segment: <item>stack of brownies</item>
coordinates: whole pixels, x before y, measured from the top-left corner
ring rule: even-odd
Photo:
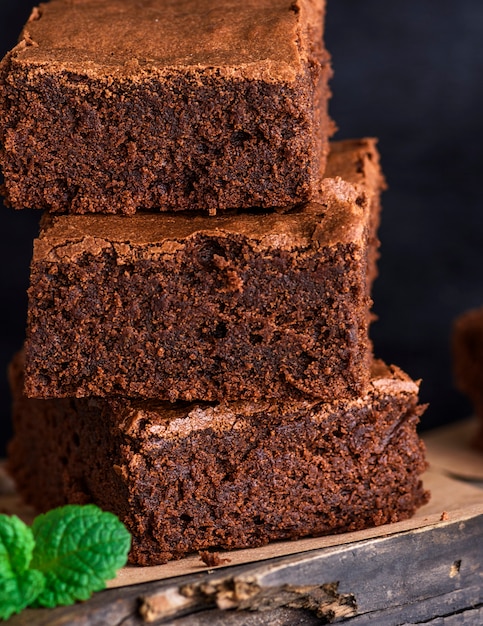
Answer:
[[[233,0],[54,0],[34,10],[18,45],[0,65],[1,159],[5,180],[4,193],[11,206],[46,209],[33,251],[26,346],[11,366],[15,434],[9,450],[9,468],[26,500],[42,510],[69,502],[92,502],[119,515],[133,534],[131,563],[157,564],[199,550],[259,546],[269,541],[353,530],[406,518],[428,499],[419,478],[426,465],[416,427],[422,408],[418,403],[418,385],[398,369],[374,360],[368,332],[371,319],[371,286],[376,273],[380,195],[384,185],[374,139],[328,143],[333,127],[328,115],[330,61],[323,44],[324,0],[260,0],[244,3]]]

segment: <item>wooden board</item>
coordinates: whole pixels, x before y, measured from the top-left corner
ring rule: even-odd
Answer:
[[[483,528],[483,515],[456,522],[444,521],[430,527],[361,541],[219,570],[108,590],[94,595],[89,601],[70,607],[51,609],[27,610],[9,620],[8,626],[67,626],[139,626],[147,624],[171,624],[175,626],[221,626],[298,625],[343,622],[355,626],[397,626],[422,623],[438,626],[481,625],[483,598],[482,576],[483,546],[481,539]]]
[[[148,568],[128,567],[122,569],[108,591],[97,594],[85,604],[51,610],[29,610],[9,620],[12,626],[24,624],[129,625],[150,623],[191,624],[321,624],[320,620],[387,626],[422,621],[440,626],[483,623],[483,489],[455,477],[464,475],[477,478],[483,464],[483,455],[465,456],[462,469],[457,463],[462,457],[460,443],[455,444],[454,426],[426,437],[431,468],[424,476],[425,485],[432,493],[431,501],[410,520],[363,531],[300,541],[275,543],[262,548],[219,554],[230,562],[217,569],[208,569],[197,555],[161,566]],[[32,512],[21,504],[5,479],[0,482],[5,493],[0,499],[0,507],[28,519]],[[460,432],[466,441],[471,423]]]

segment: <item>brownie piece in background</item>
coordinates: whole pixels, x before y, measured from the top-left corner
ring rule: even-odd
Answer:
[[[8,203],[15,207],[48,208],[58,212],[131,214],[138,210],[185,210],[283,206],[314,199],[326,161],[328,140],[333,128],[327,112],[331,68],[323,42],[325,0],[265,0],[249,4],[234,0],[154,0],[142,4],[127,0],[52,0],[34,9],[18,44],[5,58],[0,68],[0,159],[5,179],[4,192]]]
[[[475,412],[479,419],[480,426],[475,445],[483,451],[483,307],[476,309],[472,309],[461,315],[454,321],[452,340],[452,344],[454,375],[457,388],[469,398],[474,406]]]
[[[130,561],[142,565],[162,563],[209,547],[230,549],[259,546],[270,541],[356,530],[408,518],[429,498],[419,479],[425,468],[424,448],[415,430],[424,407],[418,405],[418,385],[398,369],[375,361],[367,393],[358,398],[328,402],[254,402],[177,404],[127,399],[28,399],[22,395],[22,363],[18,357],[10,369],[14,402],[13,411],[15,435],[9,447],[8,467],[24,500],[43,511],[62,504],[93,502],[119,516],[134,536]]]
[[[39,238],[35,241],[31,273],[26,350],[26,394],[31,397],[76,397],[120,395],[173,400],[227,400],[313,396],[326,399],[360,395],[368,385],[371,348],[369,337],[371,276],[375,274],[379,196],[384,184],[373,139],[335,144],[330,172],[334,177],[323,179],[321,202],[296,206],[290,213],[240,213],[213,217],[176,214],[137,214],[133,216],[54,216],[46,219]]]

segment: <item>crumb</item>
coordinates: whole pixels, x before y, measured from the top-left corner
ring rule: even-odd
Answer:
[[[199,551],[199,555],[203,563],[210,567],[215,567],[221,565],[225,563],[229,563],[232,561],[229,559],[220,557],[219,553],[215,552],[211,552],[206,550],[202,551]]]
[[[443,511],[440,518],[441,521],[447,521],[449,518],[449,516],[447,512],[445,511]]]

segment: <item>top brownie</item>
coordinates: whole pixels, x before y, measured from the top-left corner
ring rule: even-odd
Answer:
[[[6,201],[14,207],[48,208],[55,212],[132,214],[138,210],[187,210],[282,206],[313,199],[326,162],[331,124],[327,114],[329,58],[323,44],[324,0],[261,0],[253,4],[229,0],[53,0],[34,9],[18,43],[0,65],[0,143]]]

